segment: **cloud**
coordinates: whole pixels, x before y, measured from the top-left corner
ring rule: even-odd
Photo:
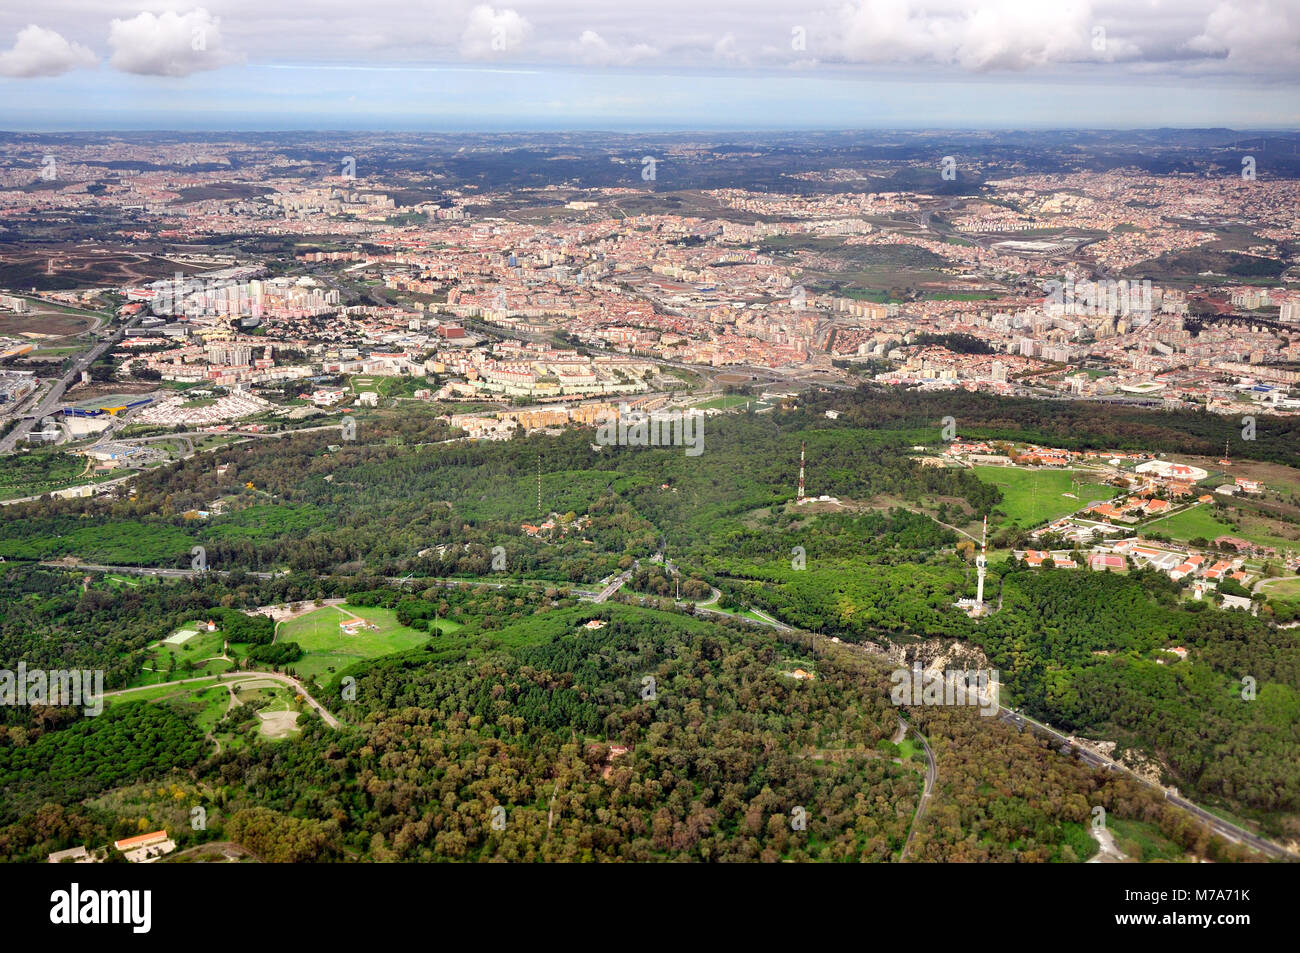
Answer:
[[[77,68],[93,68],[98,64],[98,58],[91,50],[77,43],[71,43],[58,33],[35,25],[29,25],[18,33],[13,47],[9,50],[0,52],[0,75],[12,77],[45,77],[56,76]]]
[[[473,7],[469,15],[467,24],[460,41],[460,51],[462,56],[469,59],[486,59],[507,51],[517,51],[522,45],[531,30],[531,24],[513,9],[503,9],[499,12],[490,6],[484,4]]]
[[[1300,0],[802,0],[657,0],[650,6],[571,0],[369,0],[299,0],[289,5],[257,0],[220,0],[221,20],[190,7],[210,0],[119,0],[126,13],[113,26],[112,66],[128,72],[177,76],[229,64],[234,58],[222,53],[221,39],[257,63],[419,65],[423,64],[527,62],[531,66],[582,64],[605,68],[654,66],[666,70],[722,70],[878,75],[895,68],[912,77],[920,69],[950,78],[970,73],[1053,74],[1073,81],[1214,75],[1293,80],[1300,75]],[[40,0],[42,27],[91,45],[113,17],[86,11],[114,8],[81,0]],[[0,35],[10,38],[29,22],[21,3],[0,11]],[[6,71],[41,73],[15,50]],[[193,50],[194,28],[207,25],[206,51]]]
[[[1188,40],[1187,47],[1191,51],[1222,60],[1231,65],[1249,69],[1297,65],[1297,55],[1300,50],[1300,10],[1288,10],[1284,3],[1267,0],[1228,0],[1219,4],[1207,15],[1202,32]]]
[[[938,63],[957,66],[970,71],[1017,70],[1078,62],[1132,57],[1139,51],[1131,42],[1107,35],[1104,23],[1089,2],[1043,3],[1039,0],[988,0],[980,4],[917,5],[906,0],[860,0],[842,7],[829,44],[843,61],[861,63]]]
[[[743,66],[748,64],[748,58],[740,52],[734,33],[728,32],[713,45],[713,56],[716,61],[733,66]]]
[[[116,69],[132,74],[179,77],[205,70],[217,69],[237,60],[223,49],[219,19],[211,16],[206,9],[198,8],[183,14],[167,11],[157,16],[149,12],[143,12],[128,20],[115,19],[111,22],[108,43],[114,50],[109,62]]]
[[[655,56],[658,51],[653,47],[646,44],[624,45],[615,45],[610,43],[593,30],[584,30],[579,38],[575,54],[577,59],[584,63],[601,66],[614,65],[626,65],[648,57]]]

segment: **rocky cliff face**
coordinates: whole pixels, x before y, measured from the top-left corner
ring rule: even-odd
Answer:
[[[967,670],[988,669],[992,667],[983,650],[974,644],[958,640],[934,638],[908,644],[891,644],[887,650],[889,661],[894,664],[910,667],[914,662],[920,662],[926,670],[962,669]]]

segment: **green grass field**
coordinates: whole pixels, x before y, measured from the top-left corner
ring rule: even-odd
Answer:
[[[360,660],[407,650],[419,646],[429,639],[430,635],[398,624],[394,610],[380,608],[347,606],[345,612],[334,606],[326,606],[278,626],[276,641],[296,642],[304,649],[305,655],[292,666],[303,680],[315,680],[343,669]],[[359,616],[376,625],[377,629],[362,628],[354,634],[345,633],[339,625],[354,615]],[[460,627],[456,622],[439,621],[440,632],[452,633]]]
[[[233,668],[231,663],[214,657],[222,654],[224,638],[220,630],[210,633],[202,631],[201,623],[196,621],[185,625],[180,628],[198,632],[182,644],[169,644],[164,641],[150,647],[141,671],[131,682],[128,687],[142,686],[224,672]]]
[[[257,735],[260,739],[273,741],[297,735],[302,730],[296,724],[288,728],[284,725],[262,719],[260,715],[302,711],[302,706],[295,701],[295,693],[284,685],[274,682],[251,679],[236,687],[235,695],[240,704],[251,706],[257,713]],[[230,735],[232,742],[240,739]]]
[[[1002,528],[1014,524],[1027,528],[1070,514],[1097,500],[1109,500],[1117,494],[1116,489],[1093,481],[1096,477],[1092,471],[1066,470],[1033,470],[992,466],[976,466],[973,470],[978,478],[999,488],[1005,498],[996,508],[1006,514],[997,525]],[[1066,493],[1073,493],[1077,498],[1068,497]],[[1073,480],[1083,481],[1076,487]]]
[[[121,695],[110,696],[105,699],[106,704],[121,703],[137,701],[157,701],[187,695],[219,684],[216,678],[212,678],[186,685],[155,686],[134,691]]]
[[[302,707],[296,703],[294,691],[284,685],[266,680],[259,681],[254,673],[233,682],[209,680],[183,685],[157,686],[105,699],[105,705],[144,702],[168,705],[183,713],[191,714],[202,731],[212,734],[223,750],[246,744],[251,735],[241,732],[216,732],[218,724],[231,708],[230,688],[234,686],[236,703],[249,705],[258,711],[270,713],[300,711]],[[270,741],[297,733],[296,727],[286,733],[268,730],[260,718],[254,723],[259,727],[255,736]]]
[[[236,686],[236,696],[240,703],[252,705],[265,712],[283,712],[297,710],[294,701],[294,694],[281,683],[266,681],[259,682],[255,678]]]
[[[426,381],[422,378],[390,376],[368,376],[362,377],[354,376],[349,378],[348,384],[352,394],[357,395],[364,392],[375,392],[382,401],[391,397],[410,396],[413,392],[426,386]]]
[[[1274,547],[1281,552],[1287,549],[1300,549],[1300,542],[1282,537],[1268,532],[1268,522],[1257,517],[1243,517],[1237,527],[1216,517],[1212,508],[1207,505],[1199,505],[1190,509],[1166,518],[1156,520],[1144,525],[1145,530],[1164,534],[1176,539],[1185,540],[1200,537],[1210,541],[1221,535],[1237,536],[1262,545]]]
[[[194,715],[198,726],[205,731],[210,731],[226,712],[229,702],[229,695],[226,685],[213,681],[182,685],[159,687],[104,699],[106,705],[140,702],[150,702],[167,704]]]
[[[758,622],[766,622],[763,618],[751,610],[747,609],[740,610],[724,608],[718,603],[714,603],[703,608],[709,611],[714,611],[726,614],[749,619]]]
[[[700,403],[692,405],[693,409],[706,410],[711,409],[726,410],[744,406],[748,403],[753,403],[756,409],[767,405],[752,396],[733,394],[715,397]]]
[[[1184,851],[1165,837],[1157,825],[1139,821],[1115,818],[1107,818],[1107,824],[1113,834],[1116,846],[1133,860],[1147,862],[1158,860],[1177,861],[1183,859]]]
[[[1262,592],[1269,597],[1287,600],[1300,599],[1300,579],[1283,579],[1268,584],[1262,587]]]

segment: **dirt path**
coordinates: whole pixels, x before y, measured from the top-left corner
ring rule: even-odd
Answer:
[[[1113,833],[1106,827],[1090,827],[1090,833],[1100,846],[1100,850],[1086,862],[1089,863],[1117,863],[1128,860],[1128,856],[1116,846]]]
[[[937,781],[937,767],[936,762],[927,740],[920,732],[913,729],[916,736],[921,742],[928,762],[924,782],[922,794],[905,842],[899,856],[900,863],[904,860],[912,844],[916,829],[925,813],[935,785]]]

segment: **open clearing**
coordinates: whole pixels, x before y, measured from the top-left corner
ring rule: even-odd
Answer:
[[[997,525],[1001,527],[1015,524],[1027,528],[1076,512],[1093,502],[1112,499],[1119,491],[1096,481],[1097,472],[1084,470],[1050,470],[992,466],[977,466],[972,469],[982,481],[995,485],[1001,490],[1004,500],[995,508],[1005,514]]]
[[[370,607],[327,606],[280,624],[276,642],[295,642],[303,648],[305,655],[291,665],[301,678],[311,680],[339,671],[358,661],[415,648],[429,639],[429,634],[398,624],[395,610]],[[364,619],[365,625],[351,633],[344,631],[340,624],[356,618]],[[446,623],[444,631],[451,631],[451,625]]]
[[[263,736],[270,740],[277,740],[288,737],[299,730],[296,724],[300,713],[293,711],[262,711],[257,714],[261,722],[260,729]]]
[[[1197,506],[1166,518],[1157,520],[1144,525],[1143,529],[1169,536],[1176,539],[1187,540],[1200,537],[1210,541],[1221,535],[1237,536],[1258,544],[1273,547],[1281,553],[1288,549],[1300,549],[1300,541],[1277,534],[1289,530],[1299,536],[1293,527],[1252,514],[1232,515],[1238,521],[1236,526],[1216,516],[1213,509],[1208,506]]]
[[[1272,598],[1287,599],[1287,600],[1300,598],[1300,578],[1290,578],[1286,579],[1266,580],[1259,589],[1268,596]]]
[[[133,687],[216,674],[231,670],[235,665],[223,658],[224,635],[220,631],[206,632],[206,622],[193,621],[185,624],[181,629],[149,648],[141,671],[127,687]]]
[[[226,684],[214,681],[180,685],[172,685],[106,698],[105,705],[132,704],[144,702],[166,704],[184,713],[193,715],[199,728],[210,733],[226,712],[229,705],[229,692]]]
[[[34,341],[42,341],[68,338],[84,333],[95,327],[97,320],[93,314],[68,312],[48,307],[40,303],[30,303],[31,310],[23,313],[0,312],[0,336],[27,337]]]

